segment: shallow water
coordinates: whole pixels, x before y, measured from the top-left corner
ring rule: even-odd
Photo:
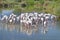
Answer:
[[[0,40],[60,40],[60,22],[59,21],[55,23],[51,23],[49,22],[47,27],[45,28],[41,25],[40,25],[37,27],[36,28],[32,27],[29,29],[25,29],[27,28],[23,29],[25,28],[18,24],[8,24],[0,22]],[[28,31],[30,32],[27,32]]]
[[[47,26],[46,29],[43,29],[43,28],[39,26],[38,28],[37,26],[37,30],[30,29],[29,32],[30,33],[29,35],[26,31],[22,31],[25,29],[22,29],[20,25],[16,24],[12,24],[0,23],[0,40],[60,40],[60,24],[59,26],[60,22],[57,22],[57,23],[53,25],[54,24],[49,24],[48,28]],[[45,33],[42,31],[47,29],[49,31],[45,31]]]

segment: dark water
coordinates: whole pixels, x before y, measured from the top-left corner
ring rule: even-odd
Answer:
[[[30,29],[29,28],[29,33],[27,33],[28,30],[25,29],[25,32],[22,26],[21,28],[21,25],[17,24],[11,24],[1,23],[0,21],[0,40],[60,40],[60,22],[59,21],[55,23],[49,23],[47,27],[45,28],[41,27],[41,25],[38,25],[40,26],[32,29]],[[43,32],[44,29],[45,32]],[[34,30],[35,29],[37,30]],[[46,30],[47,30],[47,31],[46,32]]]

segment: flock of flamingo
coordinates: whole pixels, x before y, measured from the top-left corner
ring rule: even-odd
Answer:
[[[36,12],[32,13],[21,13],[20,15],[16,15],[13,13],[12,12],[9,16],[5,15],[1,15],[0,18],[0,22],[9,24],[13,25],[11,24],[21,24],[19,25],[23,27],[20,27],[22,32],[24,32],[24,31],[30,35],[31,35],[32,31],[30,30],[38,30],[39,27],[38,26],[42,24],[43,28],[43,32],[45,33],[45,31],[48,31],[47,27],[48,21],[55,22],[57,17],[56,16],[49,13],[39,13]],[[30,33],[30,31],[31,31],[31,32]]]
[[[54,21],[56,20],[56,16],[48,13],[39,13],[36,12],[32,13],[22,13],[18,16],[13,13],[12,12],[9,16],[5,15],[1,16],[0,19],[2,22],[9,23],[20,23],[24,24],[25,27],[26,25],[29,26],[36,25],[40,23],[44,25],[45,25],[49,22],[46,21],[50,21],[49,20],[53,22]]]

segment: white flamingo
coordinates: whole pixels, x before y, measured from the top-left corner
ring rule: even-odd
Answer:
[[[43,16],[41,19],[42,23],[44,20]]]
[[[11,13],[8,19],[9,23],[15,23],[16,19],[16,15],[12,13],[12,15]]]
[[[9,16],[5,15],[1,18],[1,21],[6,21],[7,24],[8,21],[8,17]]]
[[[20,22],[20,15],[17,17],[15,18],[17,18],[17,22]]]
[[[50,19],[49,16],[45,16],[45,20],[49,21],[48,20]]]
[[[8,21],[10,23],[14,22],[13,21],[12,18],[9,18]]]
[[[44,27],[48,26],[47,25],[47,21],[44,21]]]

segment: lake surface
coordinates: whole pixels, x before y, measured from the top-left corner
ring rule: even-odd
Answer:
[[[40,25],[38,25],[40,26],[32,29],[27,29],[27,30],[23,28],[20,24],[8,24],[0,22],[0,40],[60,40],[60,21],[59,21],[55,23],[51,23],[49,22],[48,26],[45,28]],[[28,31],[30,32],[27,32]]]

